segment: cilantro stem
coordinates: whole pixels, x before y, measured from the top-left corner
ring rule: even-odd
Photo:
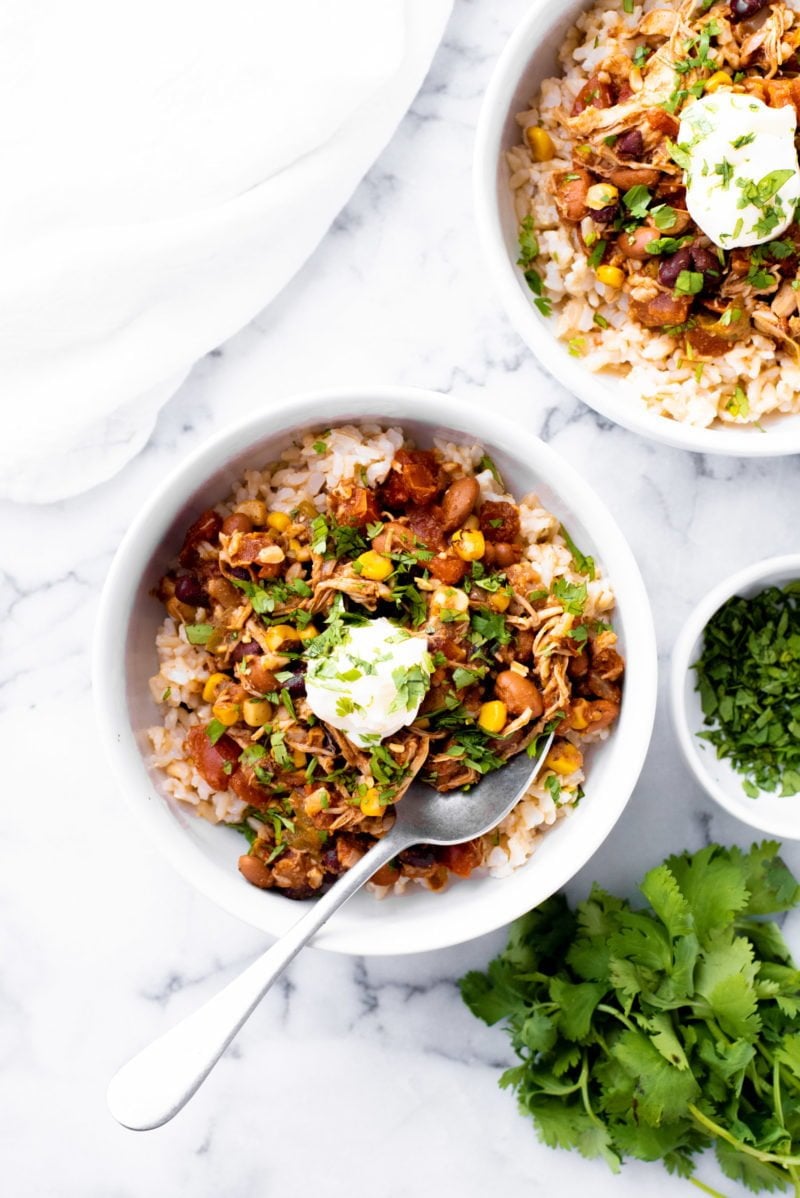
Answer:
[[[691,1184],[713,1198],[726,1198],[726,1196],[696,1178],[693,1177],[688,1179]]]
[[[605,1004],[601,1003],[597,1005],[597,1010],[602,1011],[617,1018],[624,1026],[630,1030],[635,1030],[634,1024],[624,1016],[621,1012],[614,1008]]]
[[[701,1111],[693,1104],[688,1104],[688,1110],[696,1122],[711,1134],[724,1140],[741,1153],[751,1156],[761,1162],[775,1164],[787,1169],[791,1166],[800,1165],[800,1156],[783,1156],[761,1151],[745,1144]]]
[[[588,1116],[593,1123],[599,1127],[603,1127],[602,1123],[595,1113],[591,1105],[588,1092],[588,1077],[589,1071],[588,1054],[584,1053],[583,1058],[583,1063],[579,1079],[579,1086],[584,1107]]]
[[[781,1092],[780,1063],[776,1058],[773,1064],[773,1071],[772,1075],[773,1085],[773,1099],[777,1121],[782,1128],[786,1130],[782,1103]]]

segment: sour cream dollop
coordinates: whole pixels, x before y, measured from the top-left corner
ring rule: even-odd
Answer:
[[[713,243],[724,249],[757,245],[779,237],[792,222],[800,193],[800,170],[795,143],[797,116],[793,105],[772,109],[755,97],[723,90],[700,98],[684,111],[679,130],[679,151],[686,155],[684,180],[687,190],[687,207],[691,216]]]
[[[311,709],[319,719],[344,732],[356,746],[367,749],[414,721],[429,686],[433,665],[425,637],[412,634],[386,618],[378,618],[359,625],[344,626],[341,639],[323,654],[309,658],[306,676],[306,696]]]

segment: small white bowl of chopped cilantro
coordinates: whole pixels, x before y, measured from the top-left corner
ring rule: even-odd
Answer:
[[[800,553],[761,561],[724,580],[702,599],[685,624],[673,652],[671,698],[674,723],[685,760],[702,786],[724,809],[751,826],[778,837],[800,839]]]

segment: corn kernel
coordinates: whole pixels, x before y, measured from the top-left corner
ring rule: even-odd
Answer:
[[[291,519],[286,513],[278,511],[268,512],[266,522],[267,526],[276,531],[283,532],[291,525]]]
[[[209,702],[215,700],[220,690],[230,679],[223,673],[212,673],[203,686],[202,697],[204,701]]]
[[[304,628],[298,630],[298,637],[301,642],[305,643],[314,639],[319,635],[319,631],[313,623],[310,623]]]
[[[288,543],[289,548],[296,560],[302,562],[309,561],[313,555],[309,545],[303,545],[297,538],[291,538]]]
[[[619,191],[617,187],[608,183],[600,183],[590,187],[587,192],[586,197],[586,204],[592,211],[600,211],[612,205],[616,204],[619,198]]]
[[[510,604],[510,596],[505,590],[499,590],[490,595],[488,602],[491,609],[497,612],[505,612],[508,608]]]
[[[244,701],[242,709],[244,721],[249,727],[261,727],[271,719],[272,713],[272,705],[266,700],[258,700],[253,698],[249,698]]]
[[[475,530],[479,528],[480,524],[478,516],[473,513],[467,517],[462,526],[465,529]]]
[[[581,751],[572,742],[564,741],[558,743],[551,748],[545,760],[545,766],[561,776],[569,776],[582,767],[583,757]]]
[[[383,814],[384,809],[379,800],[379,792],[377,788],[371,787],[365,792],[360,801],[360,807],[363,815],[371,817],[378,817]]]
[[[297,769],[304,768],[307,764],[307,756],[305,752],[296,748],[291,754],[291,758],[294,765]]]
[[[605,265],[603,265],[598,268],[596,273],[598,281],[608,286],[619,289],[623,284],[625,279],[625,275],[621,268]]]
[[[446,586],[437,588],[432,595],[430,610],[432,616],[437,616],[444,610],[454,611],[465,614],[469,607],[469,598],[465,592],[456,588]]]
[[[705,83],[705,94],[711,94],[724,87],[731,87],[733,84],[733,80],[730,74],[723,69],[714,73]]]
[[[357,560],[361,568],[361,577],[371,581],[383,581],[391,575],[394,570],[394,565],[390,559],[374,550],[369,550],[359,556]]]
[[[588,713],[588,702],[583,699],[577,699],[571,704],[568,723],[571,728],[577,731],[585,730],[589,726]]]
[[[486,547],[483,533],[477,530],[460,529],[452,536],[452,543],[457,555],[464,561],[478,561],[484,556]]]
[[[265,503],[260,500],[249,500],[241,503],[236,507],[236,511],[249,517],[255,525],[264,525],[267,520],[267,508]]]
[[[298,513],[310,520],[316,519],[320,513],[310,500],[302,500],[298,505]]]
[[[525,139],[535,162],[540,162],[550,161],[555,155],[555,145],[549,133],[541,127],[533,126],[525,129]]]
[[[505,704],[498,700],[487,702],[481,705],[477,724],[486,732],[495,735],[501,732],[507,721],[507,709]]]
[[[213,717],[226,727],[234,725],[240,719],[240,705],[229,700],[219,699],[213,704],[212,711]]]
[[[268,648],[272,653],[277,653],[285,643],[291,643],[299,640],[299,634],[297,629],[289,625],[275,625],[266,630],[265,637]]]

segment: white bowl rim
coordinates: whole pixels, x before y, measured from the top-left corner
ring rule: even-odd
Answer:
[[[685,702],[685,682],[692,664],[690,660],[706,625],[718,609],[732,596],[772,576],[796,573],[800,578],[800,554],[786,554],[758,561],[725,578],[704,595],[691,612],[681,629],[673,649],[670,682],[670,705],[673,726],[684,758],[697,781],[720,806],[740,821],[763,832],[786,839],[792,838],[783,826],[777,828],[769,819],[759,812],[757,800],[752,804],[752,818],[748,818],[751,808],[734,800],[708,771],[687,717]],[[796,838],[800,840],[800,828]]]
[[[509,439],[519,456],[530,455],[544,482],[576,508],[587,527],[602,525],[597,548],[623,564],[629,603],[627,622],[637,646],[636,660],[628,662],[627,678],[637,686],[636,726],[615,779],[615,792],[604,797],[595,837],[574,844],[569,869],[549,893],[566,884],[604,842],[627,805],[642,769],[652,735],[657,699],[658,667],[655,631],[647,592],[630,546],[602,500],[569,463],[536,436],[490,410],[437,392],[411,387],[379,386],[324,390],[284,397],[219,430],[183,459],[147,498],[124,535],[108,573],[98,609],[93,647],[92,670],[96,714],[107,757],[129,809],[176,871],[204,895],[231,914],[275,937],[283,933],[292,921],[271,919],[269,906],[264,905],[265,919],[256,921],[232,892],[221,893],[214,866],[190,851],[187,839],[155,827],[151,804],[143,802],[143,787],[152,787],[128,717],[124,668],[108,669],[120,659],[120,618],[145,566],[149,522],[165,501],[172,512],[238,448],[245,434],[252,442],[341,419],[350,411],[352,419],[399,423],[416,420],[447,424],[491,448],[490,426]],[[510,889],[495,885],[469,927],[455,926],[445,933],[433,922],[419,921],[412,935],[388,940],[380,934],[380,921],[342,928],[335,916],[314,940],[314,947],[340,952],[380,956],[428,951],[461,943],[499,928],[546,898],[544,894],[522,906]],[[404,414],[380,416],[400,403]]]
[[[535,57],[542,15],[553,10],[552,0],[531,0],[525,15],[516,27],[498,59],[485,94],[476,131],[473,162],[473,187],[475,218],[484,257],[502,304],[518,333],[550,375],[590,407],[617,424],[650,439],[688,451],[739,457],[761,457],[784,456],[800,452],[800,417],[791,431],[780,431],[781,417],[776,415],[773,426],[765,432],[747,428],[698,428],[651,412],[641,402],[624,392],[617,398],[612,387],[605,389],[603,380],[612,376],[593,375],[558,342],[546,321],[540,318],[520,284],[517,268],[507,250],[497,198],[496,182],[502,131],[510,111],[513,90],[527,66]]]

